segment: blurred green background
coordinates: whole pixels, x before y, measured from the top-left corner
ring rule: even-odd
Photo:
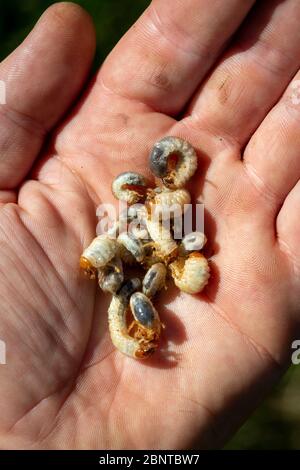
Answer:
[[[244,425],[232,440],[226,445],[225,449],[300,449],[300,402],[299,398],[300,376],[300,367],[293,366],[270,396]],[[149,0],[82,0],[77,2],[90,12],[96,25],[97,33],[97,51],[95,63],[96,68],[122,35],[136,19],[149,3]],[[7,0],[1,2],[0,31],[0,56],[1,60],[17,46],[28,33],[38,18],[47,7],[56,2],[45,0]]]

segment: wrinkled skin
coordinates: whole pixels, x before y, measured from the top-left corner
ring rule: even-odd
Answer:
[[[74,4],[52,5],[23,44],[0,65],[0,78],[8,84],[7,105],[0,107],[0,266],[1,337],[7,345],[7,365],[0,365],[0,448],[152,448],[221,447],[281,376],[291,360],[291,342],[299,336],[300,256],[300,158],[299,109],[296,85],[290,85],[300,65],[300,6],[298,0],[268,1],[253,6],[255,0],[175,0],[171,3],[156,0],[115,48],[91,83],[86,82],[95,47],[94,30],[89,16]],[[101,202],[114,202],[109,185],[118,172],[132,170],[147,174],[147,157],[154,142],[170,133],[188,139],[198,151],[199,169],[190,186],[194,198],[204,201],[206,210],[207,256],[211,257],[212,278],[203,295],[191,296],[171,289],[161,293],[157,307],[165,326],[161,351],[146,362],[133,361],[114,350],[106,328],[109,296],[103,296],[94,282],[83,278],[78,269],[78,257],[94,236],[96,223],[95,208]],[[232,41],[227,41],[247,17]]]

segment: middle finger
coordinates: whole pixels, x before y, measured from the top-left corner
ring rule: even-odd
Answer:
[[[267,113],[278,100],[289,82],[300,66],[300,0],[267,0],[256,5],[230,48],[226,53],[192,102],[187,116],[199,127],[208,129],[237,142],[242,147],[246,144],[252,134],[263,120]]]

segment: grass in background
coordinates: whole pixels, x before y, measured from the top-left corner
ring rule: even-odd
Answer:
[[[226,449],[300,449],[300,402],[299,398],[300,380],[300,365],[290,369],[280,384],[272,394],[245,424],[231,441],[226,445]],[[84,7],[93,17],[97,32],[97,52],[95,62],[96,69],[123,34],[137,18],[150,2],[146,0],[80,0],[76,2]],[[45,0],[28,0],[24,2],[17,0],[7,0],[1,4],[0,29],[0,59],[5,58],[26,36],[44,10],[50,5],[56,2]]]
[[[115,44],[144,10],[150,2],[149,0],[78,0],[76,2],[87,10],[93,18],[96,26],[97,36],[97,46],[96,63],[100,64]],[[19,0],[7,0],[1,4],[0,11],[0,57],[1,61],[5,57],[22,41],[32,28],[39,17],[47,7],[56,2],[49,0],[28,0],[23,2]]]

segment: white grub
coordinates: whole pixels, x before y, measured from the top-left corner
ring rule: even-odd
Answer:
[[[201,292],[207,283],[210,275],[210,270],[207,259],[201,254],[197,252],[193,252],[186,258],[181,257],[177,259],[169,265],[174,282],[177,287],[181,290],[190,294],[195,294]]]
[[[112,191],[115,197],[120,200],[125,201],[129,204],[134,204],[144,197],[146,189],[146,182],[145,178],[141,175],[137,173],[133,172],[124,172],[116,177],[112,184]]]
[[[141,262],[143,259],[145,255],[143,243],[138,239],[136,238],[131,234],[124,232],[119,235],[119,236],[117,240],[119,244],[123,245],[134,257],[136,261]]]
[[[204,233],[202,232],[191,232],[183,238],[181,243],[183,250],[187,252],[201,250],[205,245],[207,241],[207,239]]]
[[[133,333],[133,337],[129,334],[127,326],[127,314],[128,304],[130,296],[134,295],[134,291],[140,286],[140,282],[137,278],[126,281],[117,294],[113,296],[113,297],[108,310],[108,317],[110,336],[115,347],[122,353],[128,356],[138,359],[142,359],[148,357],[154,352],[157,347],[157,334],[155,329],[155,334],[154,333],[153,328],[145,328],[134,321],[135,325],[131,327]],[[159,328],[155,323],[155,328]]]
[[[155,263],[147,271],[143,280],[143,292],[146,296],[150,298],[154,296],[164,287],[165,287],[167,270],[163,263]]]
[[[152,214],[155,216],[160,217],[164,220],[174,218],[182,217],[187,209],[191,201],[190,193],[185,189],[181,188],[176,190],[171,190],[167,188],[163,188],[162,192],[155,192],[153,191],[149,199],[149,203],[148,205]]]
[[[94,277],[95,270],[99,268],[103,268],[117,253],[118,246],[116,241],[105,234],[103,234],[95,238],[92,242],[84,251],[80,258],[80,267],[87,273]]]
[[[99,286],[104,292],[108,292],[114,294],[119,290],[124,279],[123,267],[121,259],[117,255],[103,268],[98,268],[98,282]]]
[[[156,193],[152,201],[153,204],[171,207],[172,205],[177,204],[184,208],[184,205],[190,204],[191,200],[190,194],[187,190],[182,188],[176,190],[172,190],[165,188],[160,192]]]
[[[177,243],[175,242],[169,229],[162,224],[157,218],[153,217],[148,217],[146,220],[146,226],[150,236],[154,243],[155,249],[158,255],[164,257],[162,258],[167,258],[175,254],[177,250]]]
[[[130,336],[127,329],[126,317],[127,309],[127,305],[123,303],[119,297],[113,295],[113,297],[108,310],[108,315],[109,329],[112,342],[117,349],[122,353],[133,358],[142,359],[151,356],[156,348],[156,343],[146,339]]]
[[[150,155],[149,161],[151,170],[154,175],[162,179],[165,186],[172,188],[178,188],[183,187],[188,180],[193,176],[197,168],[197,155],[192,145],[183,139],[176,137],[170,136],[162,139],[155,144]],[[177,160],[174,168],[172,168],[171,156],[175,156]]]

